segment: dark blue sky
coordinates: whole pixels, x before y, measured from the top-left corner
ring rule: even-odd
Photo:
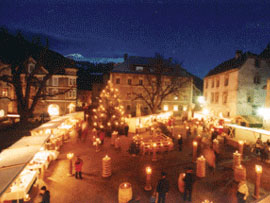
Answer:
[[[180,0],[176,1],[168,0],[117,0],[28,0],[0,0],[0,26],[4,26],[12,31],[21,30],[29,35],[41,33],[40,35],[50,37],[50,48],[59,52],[64,55],[75,53],[79,53],[86,57],[120,57],[124,54],[143,56],[153,56],[157,51],[167,57],[172,57],[180,62],[183,62],[183,66],[190,72],[200,77],[204,77],[208,71],[223,61],[233,57],[236,49],[260,53],[270,41],[270,0]]]

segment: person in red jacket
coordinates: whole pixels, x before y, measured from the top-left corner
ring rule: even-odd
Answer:
[[[78,178],[82,179],[82,172],[83,160],[79,158],[81,157],[77,156],[77,159],[75,163],[75,178],[77,179]]]

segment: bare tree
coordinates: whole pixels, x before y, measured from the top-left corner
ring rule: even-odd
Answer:
[[[16,101],[17,111],[20,116],[20,122],[23,123],[27,122],[29,118],[33,115],[34,110],[40,100],[49,97],[53,97],[57,95],[64,94],[71,89],[67,89],[53,94],[46,91],[46,83],[54,74],[63,73],[66,60],[64,57],[43,47],[32,44],[23,39],[18,39],[11,38],[14,36],[6,35],[5,34],[6,40],[2,43],[3,47],[1,49],[0,57],[0,81],[7,83],[7,85],[14,89],[15,94],[15,98],[7,97],[10,101]],[[14,43],[14,39],[18,43],[16,44],[17,50],[13,52],[9,53],[4,52],[4,55],[2,50]],[[30,70],[28,66],[30,58],[34,58],[36,63]],[[2,68],[1,66],[2,61]]]
[[[132,92],[133,100],[140,100],[144,102],[149,108],[152,113],[156,113],[160,109],[163,102],[166,98],[173,95],[177,96],[181,96],[181,90],[187,86],[192,80],[192,79],[181,66],[180,64],[176,64],[171,61],[171,59],[165,60],[160,54],[156,54],[155,58],[153,58],[149,66],[145,68],[144,72],[146,79],[146,83],[140,83],[136,85],[141,90],[137,89]]]

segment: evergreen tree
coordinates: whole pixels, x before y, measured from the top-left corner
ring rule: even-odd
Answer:
[[[125,122],[124,113],[124,108],[121,104],[121,101],[119,97],[119,91],[118,89],[113,87],[113,85],[109,80],[107,84],[107,85],[102,91],[100,94],[98,101],[98,107],[95,109],[93,109],[92,119],[93,123],[93,127],[97,129],[98,130],[103,130],[107,133],[110,133],[114,131],[119,131],[123,130]]]

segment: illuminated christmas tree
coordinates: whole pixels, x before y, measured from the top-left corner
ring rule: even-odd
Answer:
[[[113,87],[113,85],[109,80],[108,83],[106,87],[104,88],[100,94],[98,101],[98,107],[95,109],[93,109],[93,115],[92,119],[93,123],[93,127],[97,129],[98,130],[103,130],[108,133],[110,133],[114,131],[121,131],[124,127],[125,123],[124,112],[124,108],[121,104],[121,100],[119,98],[119,91],[118,89]]]

